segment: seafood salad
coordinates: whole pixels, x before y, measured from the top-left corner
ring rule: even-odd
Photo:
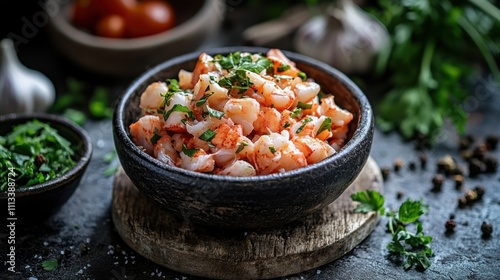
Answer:
[[[323,93],[319,84],[312,80],[278,49],[270,49],[266,55],[237,52],[224,56],[201,53],[193,71],[179,70],[178,79],[154,82],[147,86],[140,98],[140,106],[144,115],[129,127],[132,140],[147,153],[165,163],[193,171],[232,176],[250,176],[284,172],[318,162],[334,154],[344,145],[353,115],[348,111],[337,106],[333,95]]]

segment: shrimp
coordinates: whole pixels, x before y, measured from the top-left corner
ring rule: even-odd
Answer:
[[[192,84],[193,77],[193,73],[185,70],[183,69],[181,69],[178,74],[178,79],[179,79],[178,83],[182,90],[192,89],[193,88],[191,82]]]
[[[319,92],[320,92],[320,85],[314,82],[303,82],[295,85],[293,89],[296,95],[299,102],[307,103],[311,101],[315,98],[316,98]]]
[[[140,108],[147,111],[156,111],[160,106],[165,99],[164,95],[168,92],[168,88],[165,82],[155,82],[148,85],[148,86],[141,95],[140,100]]]
[[[332,130],[332,137],[329,142],[330,145],[337,151],[339,151],[342,146],[344,146],[345,140],[347,139],[347,135],[349,130],[348,125],[343,125],[345,126],[338,127]]]
[[[175,92],[165,104],[164,112],[165,110],[164,119],[166,116],[164,127],[167,130],[174,132],[183,132],[186,130],[185,125],[185,120],[189,117],[189,113],[192,112],[191,107],[191,103],[192,95],[187,93]]]
[[[242,98],[238,99],[232,99],[228,100],[223,109],[226,117],[232,119],[235,124],[241,125],[243,131],[243,135],[249,135],[254,129],[254,123],[257,119],[261,109],[260,105],[256,100],[249,98]]]
[[[193,107],[197,119],[202,119],[202,116],[204,105],[208,104],[211,108],[219,111],[223,111],[224,105],[229,99],[228,93],[228,89],[222,87],[213,80],[213,77],[208,74],[203,74],[199,76],[199,79],[194,88],[194,100],[197,103]]]
[[[284,130],[281,134],[277,133],[272,133],[269,135],[262,135],[254,144],[254,151],[250,154],[248,158],[250,162],[255,168],[258,174],[268,174],[282,172],[291,170],[306,166],[307,164],[307,160],[303,153],[290,141],[288,132]]]
[[[245,161],[241,160],[236,160],[231,164],[225,167],[225,168],[218,172],[218,174],[222,175],[237,176],[252,176],[256,175],[256,171],[254,167],[249,163]]]
[[[180,167],[189,170],[199,172],[210,172],[214,170],[215,166],[215,162],[213,158],[214,154],[208,154],[202,149],[197,149],[195,153],[191,156],[187,155],[183,152],[180,153]]]
[[[294,104],[296,97],[290,86],[283,89],[278,86],[274,81],[268,80],[264,78],[258,74],[248,71],[247,70],[246,75],[252,84],[252,86],[246,92],[247,95],[256,99],[260,103],[265,106],[270,107],[276,108],[278,111],[282,111],[291,107]]]
[[[215,131],[215,135],[211,141],[213,145],[220,149],[220,148],[224,148],[229,149],[237,147],[239,142],[242,135],[242,129],[241,125],[235,125],[231,126],[227,124],[221,124]]]
[[[321,103],[317,110],[317,114],[326,116],[332,118],[332,128],[347,125],[353,118],[352,113],[337,106],[334,100],[334,96],[329,96],[329,97],[321,99]]]
[[[191,84],[189,88],[193,88],[196,84],[198,81],[201,74],[206,74],[210,72],[218,70],[214,62],[213,61],[213,57],[205,53],[201,53],[199,57],[196,65],[192,73],[192,77]]]
[[[266,55],[268,59],[269,59],[273,62],[274,72],[275,74],[293,76],[291,77],[296,77],[299,75],[297,74],[301,72],[298,68],[297,69],[294,62],[290,60],[278,49],[272,49],[268,51]],[[284,68],[287,70],[282,69]]]
[[[266,134],[270,132],[278,132],[284,128],[281,124],[281,118],[282,116],[279,111],[274,108],[266,107],[262,107],[258,114],[257,119],[253,122],[255,132],[258,134]]]
[[[129,126],[131,136],[133,141],[136,145],[140,146],[144,149],[147,154],[153,155],[153,151],[154,147],[151,140],[155,134],[161,136],[165,135],[166,133],[163,129],[163,123],[161,119],[157,116],[151,115],[146,115],[142,117],[137,121]]]
[[[176,162],[178,158],[178,154],[174,147],[173,146],[171,137],[167,134],[163,135],[161,138],[157,140],[156,144],[154,146],[154,157],[163,162],[173,166],[177,165],[174,163]]]
[[[310,164],[318,162],[332,155],[336,152],[334,148],[323,141],[319,139],[308,136],[302,137],[297,137],[293,139],[293,142],[298,149],[303,153],[307,160],[307,163]]]

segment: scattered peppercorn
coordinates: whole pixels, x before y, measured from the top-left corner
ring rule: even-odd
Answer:
[[[460,189],[463,187],[464,181],[464,176],[459,174],[456,175],[455,174],[453,178],[455,182],[455,189],[459,190]]]
[[[86,243],[82,243],[80,247],[80,251],[82,255],[88,254],[87,253],[88,251],[88,247]]]
[[[394,169],[395,172],[399,172],[404,165],[404,164],[403,160],[399,159],[397,159],[395,160],[393,165]]]
[[[483,237],[487,237],[491,236],[491,235],[493,231],[493,226],[490,224],[484,221],[483,222],[481,226],[481,229]]]
[[[499,137],[496,135],[490,135],[486,137],[485,142],[488,149],[488,150],[492,151],[496,150],[499,141]]]
[[[479,160],[483,160],[486,155],[488,151],[486,144],[482,143],[480,144],[474,148],[473,153],[473,157],[479,159]]]
[[[452,219],[450,219],[446,221],[445,226],[447,232],[453,232],[456,226],[456,222]]]
[[[384,181],[386,181],[389,177],[390,172],[389,168],[381,168],[381,173]]]
[[[473,143],[474,141],[473,137],[469,135],[462,137],[459,140],[459,148],[462,150],[469,149]]]
[[[449,219],[454,220],[455,219],[455,215],[456,214],[452,213],[449,215]]]
[[[453,175],[458,173],[458,166],[454,158],[449,155],[444,156],[438,160],[437,164],[437,168],[438,172],[443,173],[447,176]]]
[[[483,196],[485,192],[485,191],[484,187],[480,186],[476,186],[474,189],[475,192],[477,193],[478,199],[481,199]]]
[[[399,192],[399,190],[396,194],[396,197],[399,201],[404,195],[404,193],[403,192]]]
[[[415,162],[411,161],[408,166],[410,171],[412,171],[416,170],[416,166]]]
[[[473,189],[469,190],[466,191],[462,197],[460,197],[458,201],[459,207],[463,207],[467,205],[469,205],[481,199],[483,196],[485,192],[484,188],[481,186],[477,186]]]
[[[439,174],[435,174],[432,179],[433,188],[432,189],[433,192],[439,192],[442,190],[442,186],[444,182],[445,179],[443,175]]]
[[[473,157],[473,151],[470,149],[466,149],[468,150],[463,150],[461,153],[461,157],[466,161],[470,161]]]
[[[422,152],[419,156],[420,165],[422,169],[426,169],[427,163],[427,155],[423,153]]]
[[[461,208],[466,206],[468,203],[467,199],[463,196],[461,196],[458,200],[458,204],[460,208],[461,206]]]
[[[490,156],[486,156],[484,159],[485,168],[485,172],[488,173],[494,173],[497,171],[498,165],[498,160],[494,157]]]
[[[472,158],[469,162],[468,166],[469,168],[469,177],[473,178],[478,176],[483,171],[484,163],[480,161],[480,160],[476,158]]]

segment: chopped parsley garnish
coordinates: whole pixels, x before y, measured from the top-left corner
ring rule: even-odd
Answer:
[[[433,252],[430,246],[433,238],[424,234],[422,225],[419,219],[422,215],[428,212],[428,206],[421,201],[416,201],[409,199],[402,203],[397,211],[392,211],[383,208],[384,202],[384,197],[378,192],[371,190],[368,190],[351,195],[351,199],[361,203],[356,207],[355,212],[367,213],[373,211],[378,212],[389,219],[387,226],[389,231],[392,235],[392,241],[386,246],[391,254],[398,255],[403,258],[403,267],[406,271],[415,265],[427,270],[430,265],[429,257],[433,256]],[[408,231],[407,225],[413,224],[416,230],[415,233]]]
[[[277,69],[278,72],[284,72],[292,68],[291,67],[291,66],[287,64],[281,64]]]
[[[302,110],[301,108],[295,108],[292,113],[291,116],[291,118],[295,118],[299,116]]]
[[[271,153],[275,154],[276,152],[276,150],[274,146],[270,146],[269,149],[271,152]]]
[[[318,135],[322,132],[326,130],[331,131],[331,129],[332,119],[328,117],[328,118],[325,119],[320,126],[316,134],[317,135]]]
[[[198,139],[209,142],[210,141],[215,137],[216,133],[216,132],[210,129],[208,129],[198,137],[200,138]]]
[[[38,120],[34,120],[18,125],[14,126],[12,131],[8,134],[0,137],[0,191],[6,191],[9,182],[8,177],[12,180],[12,176],[7,176],[8,173],[15,173],[16,183],[16,187],[25,187],[43,183],[60,176],[68,171],[76,165],[76,163],[73,158],[74,153],[71,143],[60,135],[57,130],[52,127],[48,124]],[[76,151],[79,147],[73,147]]]
[[[182,146],[182,152],[189,157],[193,157],[195,153],[199,151],[199,149],[198,148],[188,149],[185,145],[184,143]]]
[[[46,260],[42,262],[42,268],[46,271],[52,271],[58,268],[58,261],[56,259],[52,259],[50,260]]]
[[[161,135],[159,135],[159,132],[157,128],[155,126],[154,131],[154,133],[150,140],[153,145],[155,145],[157,142],[161,137]]]
[[[219,111],[211,108],[207,105],[208,114],[213,117],[214,117],[218,119],[220,119],[224,116],[224,112]]]
[[[164,98],[158,107],[159,108],[163,109],[166,106],[170,106],[170,101],[171,97],[176,93],[173,92],[166,92],[168,93],[160,94],[160,96]]]
[[[297,108],[306,109],[310,109],[312,108],[312,104],[306,103],[299,101],[297,105]]]
[[[299,77],[303,80],[301,81],[305,81],[307,80],[307,76],[306,73],[302,72],[300,72],[298,73],[298,77]]]
[[[308,122],[310,122],[313,120],[309,117],[306,118],[302,120],[302,125],[296,130],[296,134],[299,134],[301,132]]]
[[[175,79],[167,79],[166,81],[169,92],[174,92],[172,93],[179,92],[184,92],[180,87],[177,80]]]
[[[239,142],[238,148],[236,149],[235,154],[237,154],[243,150],[244,148],[244,147],[248,146],[248,143],[241,141],[243,142]]]
[[[287,128],[291,126],[290,123],[286,122],[283,126],[285,128]]]
[[[214,94],[214,92],[210,92],[210,93],[204,95],[197,101],[196,101],[195,105],[199,107],[201,106],[207,102],[208,98]]]
[[[172,112],[182,112],[187,113],[188,117],[192,119],[194,119],[195,118],[193,112],[187,107],[183,105],[179,104],[175,104],[171,109],[163,113],[163,116],[165,121],[168,120],[169,117]]]

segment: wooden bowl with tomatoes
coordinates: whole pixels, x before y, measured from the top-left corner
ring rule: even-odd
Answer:
[[[46,7],[52,11],[58,11],[51,19],[49,25],[49,33],[54,46],[64,55],[76,64],[88,70],[101,74],[117,77],[130,78],[141,73],[164,60],[196,49],[219,28],[223,16],[224,2],[220,0],[191,0],[187,6],[185,1],[173,0],[73,0],[66,4],[55,7]],[[47,5],[54,5],[55,1],[48,1]]]

